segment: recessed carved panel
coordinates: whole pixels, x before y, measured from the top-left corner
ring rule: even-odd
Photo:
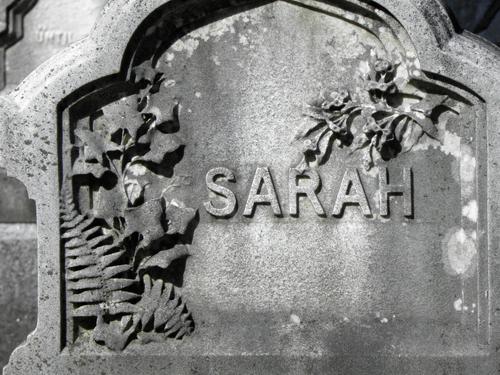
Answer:
[[[374,318],[378,324],[392,323],[386,334],[402,348],[408,339],[418,343],[406,352],[428,349],[419,332],[433,338],[433,348],[452,350],[487,341],[487,301],[476,287],[487,283],[482,254],[485,239],[478,235],[487,218],[472,207],[485,194],[479,179],[485,176],[476,166],[486,155],[477,145],[484,135],[477,122],[482,116],[482,102],[469,90],[423,70],[414,46],[400,25],[381,10],[356,2],[332,6],[314,2],[214,2],[194,7],[165,5],[150,16],[133,35],[123,58],[121,72],[84,85],[60,103],[61,255],[63,260],[64,346],[118,350],[155,343],[154,348],[205,348],[214,336],[226,353],[256,353],[255,339],[267,353],[281,353],[274,340],[307,332],[299,339],[320,351],[342,352],[342,342],[351,339],[350,323],[364,327],[358,334],[359,341],[380,339],[383,333],[371,331]],[[451,300],[458,293],[482,309],[456,314]],[[445,325],[454,335],[447,349],[439,343],[439,330]],[[457,240],[467,247],[464,252],[456,251]],[[422,331],[406,326],[413,321]],[[211,354],[222,348],[207,348]],[[462,333],[475,331],[473,338]]]

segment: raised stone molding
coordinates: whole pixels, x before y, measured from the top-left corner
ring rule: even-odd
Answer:
[[[0,36],[0,90],[6,87],[6,50],[22,39],[24,30],[23,20],[25,15],[34,7],[38,0],[3,0],[0,6],[0,12],[2,16]]]

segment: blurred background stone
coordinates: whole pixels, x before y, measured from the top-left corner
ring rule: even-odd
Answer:
[[[0,366],[5,366],[10,354],[26,337],[36,326],[37,271],[36,244],[36,224],[0,224],[0,256],[2,260],[0,266]]]
[[[12,350],[21,343],[36,326],[37,291],[36,262],[36,217],[34,202],[29,200],[24,186],[18,181],[3,175],[0,169],[0,254],[3,260],[0,267],[0,368],[6,364]],[[0,31],[0,36],[1,47],[5,50],[5,75],[5,93],[11,90],[39,65],[72,43],[86,36],[103,8],[106,0],[30,0],[33,4],[28,1],[8,0],[0,0]],[[447,4],[457,23],[461,28],[477,33],[495,43],[500,45],[500,0],[447,0]],[[17,3],[23,3],[23,10],[29,11],[24,17],[20,16],[16,19],[17,27],[24,31],[21,40],[13,42],[16,38],[7,38],[6,29],[7,11]]]
[[[500,0],[445,0],[460,27],[480,35],[500,46]]]

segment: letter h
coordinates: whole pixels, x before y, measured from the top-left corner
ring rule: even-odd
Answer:
[[[389,216],[390,212],[390,196],[398,195],[402,195],[404,200],[403,204],[404,216],[408,218],[413,218],[413,183],[412,168],[403,168],[403,184],[398,185],[394,184],[389,184],[389,176],[387,168],[383,167],[379,167],[380,211],[380,216]]]

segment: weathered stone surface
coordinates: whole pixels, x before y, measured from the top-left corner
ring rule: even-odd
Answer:
[[[335,6],[316,2],[188,1],[113,1],[91,36],[41,68],[2,102],[2,160],[9,172],[23,181],[39,206],[39,324],[35,333],[13,355],[5,374],[48,373],[156,374],[161,371],[176,373],[296,373],[389,374],[491,374],[498,371],[496,252],[498,213],[497,160],[500,142],[495,126],[499,118],[499,51],[467,34],[457,35],[439,1],[379,1],[371,5],[353,0]]]
[[[88,34],[105,4],[106,0],[79,0],[77,8],[74,1],[68,0],[9,0],[0,3],[0,12],[2,29],[0,39],[0,90],[10,91],[16,86],[37,67],[72,43],[81,39]],[[0,196],[5,197],[0,200],[0,222],[36,222],[34,203],[29,200],[22,185],[13,179],[0,174]],[[12,207],[15,201],[17,208]]]
[[[95,22],[106,1],[86,0],[79,0],[77,5],[74,1],[34,0],[8,0],[0,2],[0,88],[4,93],[10,91],[38,66],[73,42],[86,36]],[[0,235],[2,242],[3,267],[7,267],[1,274],[0,290],[3,292],[1,298],[0,323],[0,368],[5,365],[14,347],[23,341],[28,333],[36,327],[36,251],[36,234],[33,226],[27,227],[16,223],[34,223],[36,219],[35,201],[29,200],[26,190],[22,183],[15,179],[7,176],[1,170],[0,177],[0,223],[13,223],[12,227],[4,225]]]
[[[0,366],[4,366],[14,348],[25,340],[27,335],[36,327],[37,278],[36,227],[32,224],[1,224],[0,229],[0,255],[3,260],[0,265],[0,303],[1,309],[0,330],[2,339],[0,341]]]

